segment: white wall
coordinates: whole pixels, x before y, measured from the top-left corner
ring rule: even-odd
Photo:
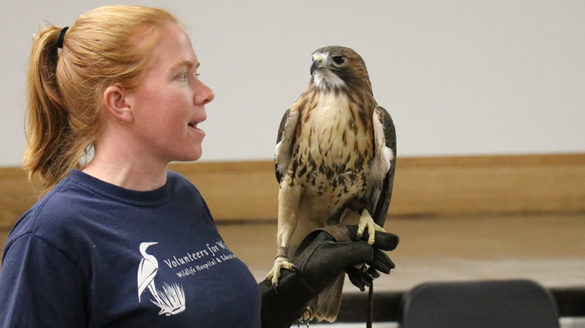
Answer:
[[[353,1],[348,0],[288,1],[260,0],[202,1],[170,0],[138,2],[170,9],[188,26],[201,66],[202,79],[215,89],[217,99],[208,106],[208,120],[203,126],[208,135],[204,143],[204,160],[230,160],[271,159],[280,116],[304,89],[309,81],[310,54],[314,49],[325,45],[338,44],[354,48],[366,60],[377,101],[390,111],[397,125],[399,154],[408,156],[534,153],[585,152],[585,0],[420,0],[375,0]],[[0,87],[2,105],[0,166],[19,165],[23,152],[24,78],[32,34],[38,31],[39,21],[46,19],[59,26],[72,24],[79,14],[110,1],[4,0],[0,6],[0,35],[2,41]]]

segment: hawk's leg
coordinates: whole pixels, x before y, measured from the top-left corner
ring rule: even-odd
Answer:
[[[277,251],[277,256],[275,260],[272,268],[270,272],[266,276],[267,279],[271,279],[272,284],[276,286],[281,275],[281,270],[284,269],[293,270],[294,266],[289,260],[286,254],[287,250],[286,247],[279,247]]]
[[[368,236],[368,244],[374,244],[375,236],[375,231],[379,231],[384,232],[385,230],[380,226],[375,223],[368,210],[364,209],[360,217],[358,225],[357,236],[360,239],[364,232],[367,228]]]
[[[297,226],[297,217],[300,200],[300,187],[292,185],[291,178],[288,174],[281,184],[279,192],[278,224],[277,233],[277,245],[278,243],[277,255],[272,269],[265,277],[271,279],[272,285],[277,285],[280,277],[282,269],[292,270],[294,267],[288,258],[288,248],[291,237]],[[294,252],[293,248],[290,252]]]

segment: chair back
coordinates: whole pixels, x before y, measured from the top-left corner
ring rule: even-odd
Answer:
[[[425,283],[417,286],[404,295],[401,328],[485,328],[489,327],[506,328],[559,328],[559,319],[555,302],[550,292],[537,283],[529,280],[507,280],[505,281],[446,282]]]

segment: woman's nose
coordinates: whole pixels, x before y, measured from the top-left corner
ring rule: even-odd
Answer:
[[[196,88],[195,97],[195,104],[200,105],[204,105],[210,102],[214,99],[215,95],[212,89],[202,82],[198,81],[199,83]]]

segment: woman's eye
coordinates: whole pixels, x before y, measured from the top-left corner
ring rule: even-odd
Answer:
[[[195,72],[183,72],[177,75],[177,79],[184,82],[190,82],[192,78],[197,78],[201,75],[199,73]]]
[[[187,72],[183,72],[178,75],[178,78],[183,81],[188,81],[189,79],[189,74]]]
[[[343,65],[345,61],[345,57],[341,56],[333,56],[332,59],[335,64],[339,65]]]

